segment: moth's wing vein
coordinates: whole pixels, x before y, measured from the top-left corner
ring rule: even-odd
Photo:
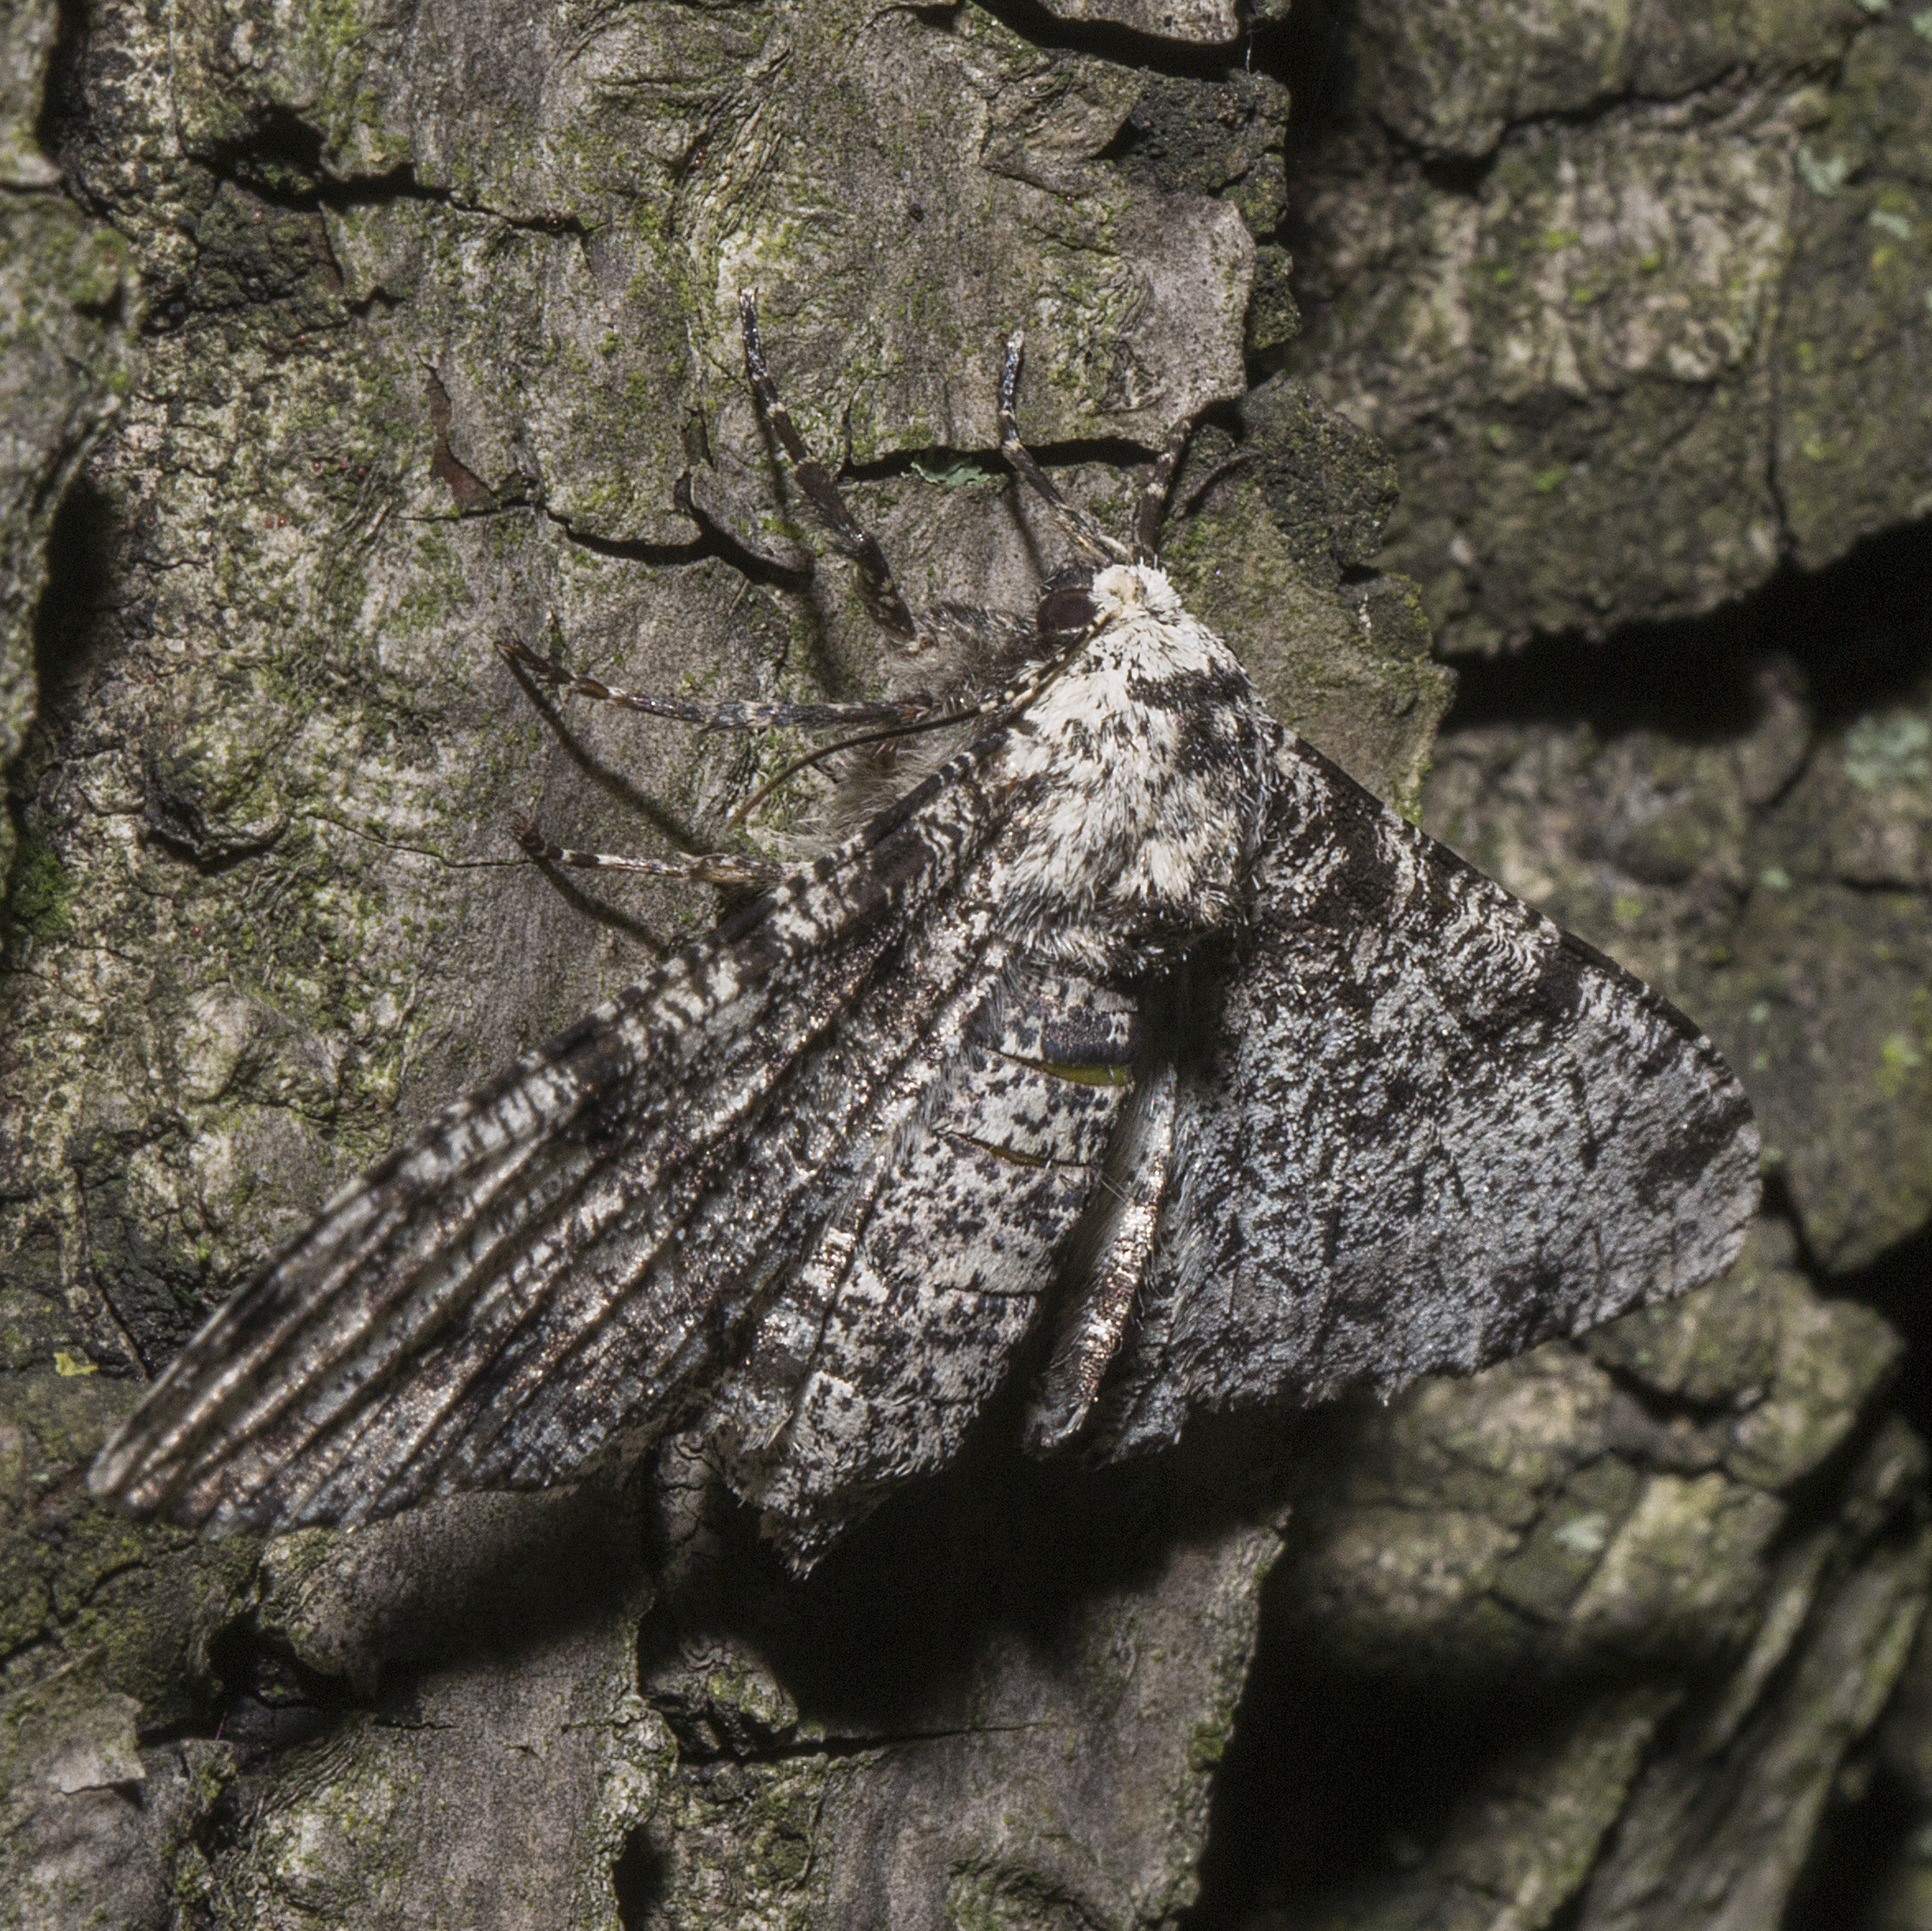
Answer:
[[[467,1483],[519,1484],[547,1479],[567,1447],[604,1431],[605,1420],[625,1399],[655,1401],[686,1375],[695,1355],[736,1352],[741,1325],[796,1275],[862,1151],[889,1135],[907,1107],[908,1070],[945,1052],[947,1042],[984,999],[992,974],[986,921],[954,906],[906,935],[899,950],[773,1088],[752,1132],[713,1147],[671,1209],[679,1250],[671,1277],[690,1315],[715,1314],[713,1332],[692,1321],[664,1320],[634,1291],[612,1296],[606,1314],[553,1325],[556,1340],[495,1363],[488,1404],[467,1411],[446,1473]],[[678,1353],[660,1363],[652,1355],[658,1335],[677,1337]],[[574,1277],[566,1293],[596,1296],[598,1288]]]

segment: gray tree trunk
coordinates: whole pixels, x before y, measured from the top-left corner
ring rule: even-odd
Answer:
[[[0,1925],[331,1928],[1404,1926],[1768,1931],[1781,1923],[1931,1926],[1932,1657],[1911,1658],[1932,1572],[1914,1344],[1932,1211],[1932,15],[1874,0],[1637,9],[1535,0],[868,4],[866,1],[12,0],[0,47],[0,761],[7,772],[0,1168]],[[992,1427],[962,1467],[886,1510],[801,1585],[767,1557],[690,1441],[546,1496],[466,1497],[365,1531],[205,1544],[95,1512],[80,1474],[144,1383],[257,1259],[411,1122],[704,928],[709,896],[533,867],[504,830],[522,810],[569,843],[638,852],[711,848],[731,806],[792,750],[530,698],[490,645],[512,634],[615,683],[718,698],[867,690],[880,651],[767,458],[733,336],[738,289],[759,289],[776,374],[916,595],[1020,606],[1056,550],[993,454],[996,349],[1025,323],[1029,437],[1117,522],[1170,420],[1205,410],[1167,554],[1190,605],[1233,643],[1285,721],[1702,1019],[1751,1086],[1767,1140],[1768,1210],[1730,1279],[1593,1336],[1400,1401],[1200,1429],[1175,1455],[1106,1478],[1027,1464]]]

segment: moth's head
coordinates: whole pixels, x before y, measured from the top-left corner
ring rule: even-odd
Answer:
[[[1098,627],[1119,618],[1143,614],[1164,619],[1180,614],[1181,602],[1163,573],[1151,565],[1119,563],[1096,569],[1084,565],[1068,565],[1054,573],[1044,584],[1036,609],[1036,630],[1041,647],[1051,652],[1070,647]]]
[[[1165,574],[1155,566],[1141,564],[1116,564],[1100,569],[1093,576],[1089,594],[1098,620],[1104,622],[1140,613],[1166,620],[1181,615],[1182,603]]]

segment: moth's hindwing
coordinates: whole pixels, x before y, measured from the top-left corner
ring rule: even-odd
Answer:
[[[1328,761],[1283,734],[1248,939],[1210,994],[1210,1037],[1182,1070],[1174,1166],[1134,1331],[1110,1385],[1099,1437],[1114,1452],[1172,1439],[1191,1409],[1320,1399],[1356,1381],[1391,1392],[1429,1371],[1470,1371],[1716,1275],[1734,1259],[1758,1199],[1758,1139],[1743,1089],[1696,1027],[1650,990],[1386,810]]]

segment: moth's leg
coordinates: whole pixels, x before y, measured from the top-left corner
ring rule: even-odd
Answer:
[[[799,483],[829,535],[834,547],[857,566],[862,597],[871,618],[884,631],[909,645],[918,641],[918,624],[899,590],[878,540],[857,521],[844,502],[830,471],[810,455],[778,395],[767,367],[757,324],[754,297],[747,291],[740,296],[744,350],[751,386]]]
[[[1102,1181],[1075,1244],[1065,1277],[1069,1297],[1061,1311],[1054,1351],[1024,1419],[1023,1441],[1028,1453],[1043,1456],[1065,1446],[1080,1434],[1090,1419],[1103,1380],[1126,1333],[1134,1300],[1153,1250],[1159,1213],[1172,1166],[1177,1091],[1176,1070],[1171,1062],[1159,1065],[1145,1079],[1110,1148]]]
[[[1135,561],[1152,564],[1158,558],[1159,541],[1177,465],[1187,448],[1191,431],[1191,422],[1186,420],[1173,426],[1141,496],[1136,516]]]
[[[947,647],[960,668],[961,685],[1004,683],[1012,671],[1040,657],[1043,643],[1033,616],[946,601],[922,612],[922,619],[936,641]]]
[[[1019,439],[1015,411],[1015,399],[1024,346],[1024,332],[1015,329],[1007,341],[999,389],[998,416],[1002,454],[1027,483],[1040,495],[1082,556],[1090,563],[1134,561],[1134,553],[1110,536],[1086,510],[1064,498]]]
[[[673,860],[620,856],[566,848],[545,839],[528,819],[520,817],[510,820],[511,833],[532,858],[569,867],[617,870],[666,880],[728,887],[756,887],[773,884],[783,875],[783,868],[775,863],[728,854],[699,855]]]
[[[924,699],[834,703],[731,703],[708,705],[621,689],[574,673],[554,660],[541,656],[518,640],[503,638],[495,647],[508,661],[554,689],[714,731],[746,731],[781,728],[810,730],[841,728],[856,725],[914,724],[937,714],[942,707]]]

